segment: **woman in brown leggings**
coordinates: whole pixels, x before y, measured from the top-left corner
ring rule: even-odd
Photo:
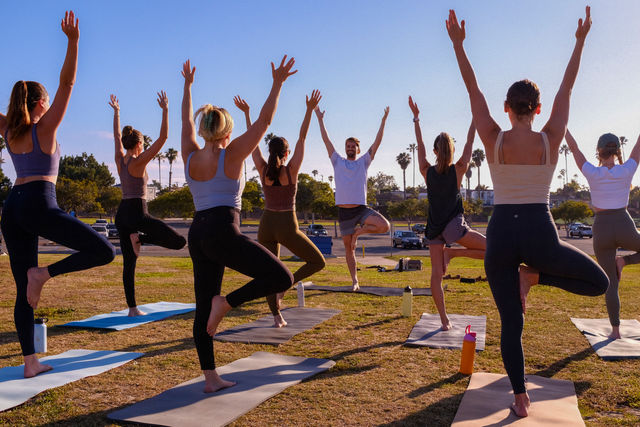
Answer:
[[[294,282],[299,282],[324,268],[325,260],[318,248],[299,230],[295,208],[295,202],[298,175],[304,155],[305,141],[313,111],[321,98],[320,92],[314,89],[310,98],[306,97],[306,112],[301,127],[299,136],[292,159],[286,164],[290,150],[286,138],[276,137],[269,140],[269,157],[267,162],[263,157],[259,146],[253,151],[252,156],[257,170],[259,171],[265,198],[265,209],[258,229],[258,242],[278,257],[281,244],[305,262],[294,274]],[[279,328],[287,325],[280,311],[284,291],[275,295],[267,295],[267,301],[274,318],[274,326]],[[237,107],[244,112],[248,129],[252,125],[249,113],[250,107],[242,98],[236,96],[234,100]]]

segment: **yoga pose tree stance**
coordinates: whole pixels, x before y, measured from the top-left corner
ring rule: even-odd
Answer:
[[[594,296],[603,294],[607,290],[608,280],[606,274],[590,257],[572,246],[560,241],[549,208],[549,189],[559,155],[558,150],[564,137],[569,115],[570,96],[577,74],[585,39],[591,26],[590,8],[586,7],[586,18],[578,21],[575,46],[553,104],[549,119],[540,132],[532,131],[534,117],[541,112],[540,93],[536,84],[528,80],[518,81],[509,88],[504,107],[512,126],[509,131],[502,131],[491,115],[463,46],[466,33],[464,20],[459,24],[455,12],[451,10],[446,24],[463,80],[469,95],[473,121],[484,146],[494,187],[495,208],[487,230],[487,248],[485,256],[485,267],[490,287],[501,318],[501,349],[503,361],[515,395],[515,402],[511,407],[518,416],[527,417],[530,403],[525,384],[524,357],[521,338],[523,329],[527,293],[536,283],[555,286],[576,294]],[[535,232],[521,233],[524,227]]]
[[[419,122],[419,108],[410,96],[409,105],[413,115],[414,128],[418,147],[418,159],[419,169],[426,182],[429,203],[426,234],[428,241],[432,267],[431,272],[431,286],[432,295],[442,323],[442,330],[449,330],[452,326],[446,312],[442,280],[451,259],[455,257],[468,257],[478,259],[484,259],[486,247],[486,239],[482,234],[470,228],[465,222],[462,200],[459,190],[470,161],[475,133],[475,126],[471,122],[462,154],[457,162],[453,164],[454,144],[450,135],[444,132],[439,134],[434,141],[433,150],[436,157],[436,164],[432,165],[428,162]],[[465,248],[445,248],[445,244],[459,243]]]
[[[136,264],[142,242],[177,250],[185,246],[186,240],[173,229],[160,220],[149,215],[146,200],[147,175],[146,166],[162,148],[168,137],[168,99],[165,92],[160,91],[157,101],[162,110],[162,123],[159,137],[147,150],[143,150],[144,138],[142,133],[130,126],[126,126],[120,131],[119,101],[112,93],[109,104],[114,110],[113,128],[115,147],[115,160],[121,184],[122,199],[115,217],[115,223],[118,230],[123,260],[123,281],[125,294],[130,316],[144,315],[145,313],[138,309],[135,297],[135,272]]]
[[[315,111],[319,124],[323,140],[334,169],[334,173],[336,189],[335,194],[335,202],[339,209],[338,219],[345,251],[346,262],[352,279],[353,292],[359,290],[355,253],[358,237],[363,234],[372,233],[385,233],[389,231],[390,226],[388,221],[378,212],[366,206],[367,182],[367,171],[382,141],[386,121],[389,111],[389,107],[385,108],[378,133],[372,145],[364,155],[356,160],[356,156],[360,153],[360,141],[354,137],[346,138],[345,145],[346,158],[339,155],[329,137],[324,124],[324,116],[325,112],[316,107]]]
[[[271,63],[273,83],[271,90],[257,119],[243,135],[231,140],[233,121],[226,109],[207,104],[193,114],[191,92],[195,71],[188,60],[183,64],[184,90],[182,109],[182,120],[181,153],[185,168],[185,176],[193,197],[196,211],[188,236],[189,252],[193,262],[196,309],[193,331],[194,339],[201,367],[205,376],[205,392],[213,392],[235,384],[224,380],[216,373],[212,339],[221,320],[230,309],[248,301],[285,291],[292,285],[293,277],[281,261],[261,245],[244,236],[239,230],[239,214],[244,183],[242,171],[244,161],[254,150],[264,135],[274,116],[282,86],[286,79],[298,71],[291,71],[295,61],[284,56],[278,68]],[[220,295],[223,276],[226,266],[254,279],[224,297]],[[198,133],[206,142],[201,148],[196,141],[195,120],[200,116]]]
[[[612,329],[609,338],[620,339],[620,302],[618,290],[623,267],[628,264],[640,264],[640,236],[633,220],[627,210],[631,182],[640,161],[640,136],[638,139],[627,161],[623,162],[620,139],[616,135],[608,133],[601,136],[597,144],[598,168],[587,161],[568,129],[565,138],[577,165],[589,182],[592,206],[595,213],[595,219],[593,225],[593,248],[598,262],[609,278],[609,286],[605,295],[606,305]],[[618,248],[635,251],[635,254],[624,256],[616,256]],[[617,158],[619,165],[615,164]]]
[[[264,193],[265,209],[260,221],[258,232],[258,242],[271,251],[278,258],[281,244],[287,248],[305,262],[293,275],[294,283],[299,282],[324,268],[325,260],[318,248],[299,229],[295,207],[298,175],[304,156],[305,142],[313,110],[321,99],[320,91],[313,90],[310,98],[306,96],[306,110],[293,156],[287,165],[288,156],[290,151],[288,142],[284,137],[275,136],[268,141],[269,156],[266,162],[258,145],[251,155],[259,173]],[[284,292],[267,296],[267,301],[274,318],[274,327],[282,327],[287,325],[280,311]],[[251,128],[250,107],[241,97],[237,96],[233,99],[236,105],[245,115],[247,129]]]
[[[18,177],[4,204],[0,226],[4,237],[17,290],[14,317],[24,360],[24,377],[32,377],[52,368],[39,362],[34,349],[34,309],[37,307],[44,284],[52,277],[109,263],[114,259],[115,250],[105,237],[98,234],[90,227],[60,209],[57,204],[55,184],[57,180],[60,156],[60,149],[56,136],[57,129],[63,120],[70,98],[76,75],[79,33],[79,23],[72,11],[67,11],[60,27],[68,39],[66,56],[60,75],[60,83],[52,105],[45,87],[36,81],[18,81],[13,88],[6,117],[0,114],[0,130],[4,137]],[[65,258],[46,267],[38,267],[38,240],[40,236],[77,251]]]

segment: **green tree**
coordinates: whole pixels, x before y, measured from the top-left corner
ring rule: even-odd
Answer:
[[[169,187],[171,190],[172,184],[171,185],[172,180],[172,165],[175,160],[176,160],[178,153],[178,151],[173,148],[170,148],[166,151],[165,156],[166,158],[169,163],[170,167],[169,176]]]
[[[12,185],[11,181],[4,173],[1,167],[0,169],[0,205],[1,207],[8,196],[8,195],[12,187]]]
[[[296,196],[296,207],[297,211],[303,213],[305,220],[308,220],[308,214],[312,212],[322,216],[335,216],[336,212],[334,194],[329,184],[324,182],[316,181],[309,174],[300,173],[298,176],[298,190]]]
[[[552,209],[551,212],[554,218],[560,219],[565,221],[565,227],[568,234],[568,228],[570,224],[587,218],[593,216],[593,212],[587,203],[581,201],[569,200],[562,203],[557,207]]]
[[[472,170],[475,166],[475,163],[471,162],[470,162],[468,166],[467,170],[465,173],[466,180],[467,184],[467,197],[470,198],[470,180],[472,176]]]
[[[122,198],[122,192],[120,188],[113,186],[108,186],[110,187],[105,187],[99,190],[97,201],[100,205],[106,214],[110,216],[114,216],[116,212]]]
[[[625,157],[624,152],[624,146],[627,144],[628,140],[625,136],[620,136],[619,139],[620,141],[621,151],[623,162]]]
[[[370,183],[376,194],[380,194],[386,192],[395,191],[399,189],[395,181],[395,178],[391,175],[387,175],[381,172],[376,175],[368,178],[368,184]]]
[[[388,215],[392,218],[399,220],[401,219],[407,221],[409,227],[417,218],[425,216],[428,209],[428,203],[426,199],[420,200],[411,198],[398,202],[387,202],[386,206]]]
[[[403,176],[403,195],[406,200],[406,169],[410,163],[411,162],[411,158],[409,154],[405,152],[401,152],[403,153],[398,154],[396,158],[397,163],[399,164],[402,170]]]
[[[414,187],[416,186],[415,181],[415,152],[417,149],[417,144],[413,143],[411,143],[407,149],[411,154],[412,155],[413,169],[413,181],[412,186]]]
[[[164,193],[148,203],[149,210],[152,215],[164,218],[170,217],[193,218],[195,211],[195,209],[192,196],[189,188],[186,186],[174,191]]]
[[[252,212],[256,209],[262,209],[264,206],[264,200],[262,196],[262,190],[261,186],[256,177],[246,182],[244,190],[242,196],[242,210],[245,214],[245,215]]]
[[[478,181],[478,189],[480,186],[480,168],[482,164],[482,163],[485,159],[485,154],[483,150],[481,149],[475,149],[472,153],[472,160],[475,165],[477,169]]]
[[[318,172],[319,174],[318,170],[314,170],[316,169],[312,170],[312,174],[314,178],[315,181],[317,178]]]
[[[6,147],[6,142],[4,138],[5,137],[0,136],[0,164],[4,162],[2,154],[2,152]]]
[[[146,135],[143,135],[143,149],[145,150],[149,148],[153,142],[153,140],[150,136]]]
[[[105,163],[99,163],[92,154],[82,153],[82,155],[68,156],[63,156],[60,161],[59,172],[59,177],[62,177],[77,181],[90,181],[95,183],[98,188],[106,187],[114,185],[115,180]]]
[[[96,182],[88,180],[75,180],[59,175],[56,186],[56,194],[59,207],[68,212],[72,210],[78,213],[104,212],[99,202],[97,202],[98,194],[98,187]]]
[[[158,162],[158,182],[161,188],[161,163],[165,158],[166,157],[165,153],[161,152],[158,152],[153,158],[153,160],[157,160]]]

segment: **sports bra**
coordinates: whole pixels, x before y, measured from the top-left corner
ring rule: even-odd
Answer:
[[[265,205],[265,209],[276,211],[290,211],[295,210],[295,201],[297,189],[297,182],[293,183],[288,166],[284,166],[289,181],[289,185],[282,185],[279,180],[274,181],[273,185],[267,185],[263,183],[262,189],[263,189]],[[265,168],[265,176],[266,174],[266,166]]]
[[[146,170],[145,171],[143,177],[133,177],[128,170],[128,165],[131,161],[131,158],[126,164],[124,158],[120,158],[120,168],[119,172],[122,194],[122,199],[132,199],[137,198],[146,199],[146,189],[148,177]]]
[[[37,124],[33,124],[31,133],[33,149],[30,152],[22,154],[12,152],[7,136],[7,132],[5,132],[5,141],[7,141],[7,148],[11,158],[18,178],[24,178],[32,176],[58,176],[60,153],[59,145],[56,140],[56,148],[54,153],[50,155],[42,152],[37,135]]]
[[[185,168],[185,177],[191,191],[196,211],[200,211],[219,206],[227,206],[241,210],[241,195],[243,191],[245,183],[242,174],[239,180],[230,179],[224,174],[225,154],[226,150],[222,149],[219,154],[217,170],[215,175],[212,179],[205,181],[199,181],[192,178],[189,173],[190,161],[195,151],[191,153],[188,157]]]

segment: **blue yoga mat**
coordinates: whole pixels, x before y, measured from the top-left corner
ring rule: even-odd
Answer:
[[[191,304],[170,302],[158,302],[137,306],[140,310],[146,313],[145,315],[132,317],[127,317],[128,309],[98,315],[82,320],[67,323],[59,326],[69,327],[92,328],[118,330],[122,330],[185,313],[195,310],[195,304]]]

